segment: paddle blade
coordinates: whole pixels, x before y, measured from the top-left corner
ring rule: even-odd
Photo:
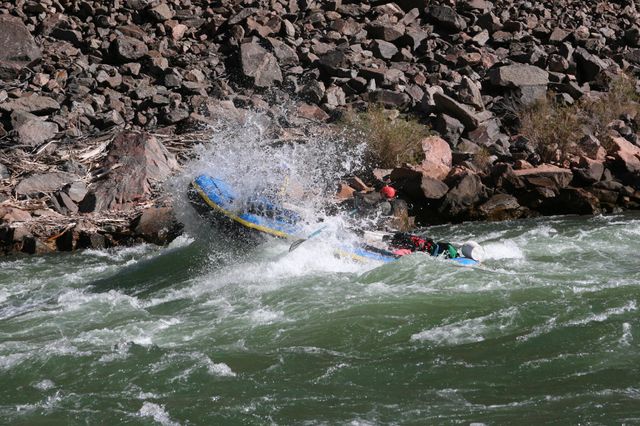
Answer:
[[[290,252],[294,250],[307,240],[308,239],[301,239],[294,241],[289,248],[289,252]]]

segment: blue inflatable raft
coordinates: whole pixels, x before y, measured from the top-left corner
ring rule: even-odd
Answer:
[[[218,228],[238,239],[246,241],[258,241],[265,238],[272,237],[294,240],[302,239],[306,237],[300,226],[301,219],[299,214],[289,209],[284,208],[268,197],[264,196],[251,198],[240,205],[233,189],[225,181],[206,175],[200,175],[193,180],[189,192],[189,197],[192,204],[200,214],[204,216]],[[343,246],[336,249],[338,255],[360,261],[392,262],[401,257],[386,250],[364,244],[357,247]],[[459,257],[451,260],[459,264],[469,266],[477,264],[475,260],[463,257]]]

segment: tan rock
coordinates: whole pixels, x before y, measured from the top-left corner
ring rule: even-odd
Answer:
[[[452,152],[447,142],[443,139],[437,136],[432,136],[422,139],[422,148],[425,155],[425,159],[420,165],[424,176],[428,176],[442,181],[448,174],[451,169],[452,163]]]

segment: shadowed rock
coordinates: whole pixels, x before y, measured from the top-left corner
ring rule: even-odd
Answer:
[[[0,15],[0,80],[7,79],[7,80],[16,78],[21,70],[41,58],[41,52],[27,28],[19,18],[6,15]]]

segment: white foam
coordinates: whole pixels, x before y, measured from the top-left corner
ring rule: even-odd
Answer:
[[[171,419],[168,412],[166,411],[164,406],[157,404],[145,401],[142,406],[138,413],[139,417],[150,417],[157,422],[164,426],[179,426],[179,423]]]
[[[502,331],[510,325],[518,312],[517,308],[511,307],[487,315],[455,322],[432,328],[416,333],[411,336],[411,341],[429,341],[439,345],[457,345],[483,341],[492,335],[497,331]]]
[[[261,308],[250,313],[250,319],[253,325],[261,325],[270,324],[277,321],[282,321],[284,317],[284,312],[280,311],[275,311],[265,308]]]
[[[36,383],[32,386],[36,389],[44,391],[49,390],[55,387],[55,383],[51,380],[48,379],[44,379],[39,382]]]
[[[622,335],[618,343],[622,346],[630,346],[633,340],[632,327],[630,323],[626,322],[622,324]]]
[[[498,243],[484,243],[482,246],[485,252],[485,261],[491,259],[495,260],[500,259],[523,259],[524,255],[521,249],[514,241],[510,240],[505,240]]]

